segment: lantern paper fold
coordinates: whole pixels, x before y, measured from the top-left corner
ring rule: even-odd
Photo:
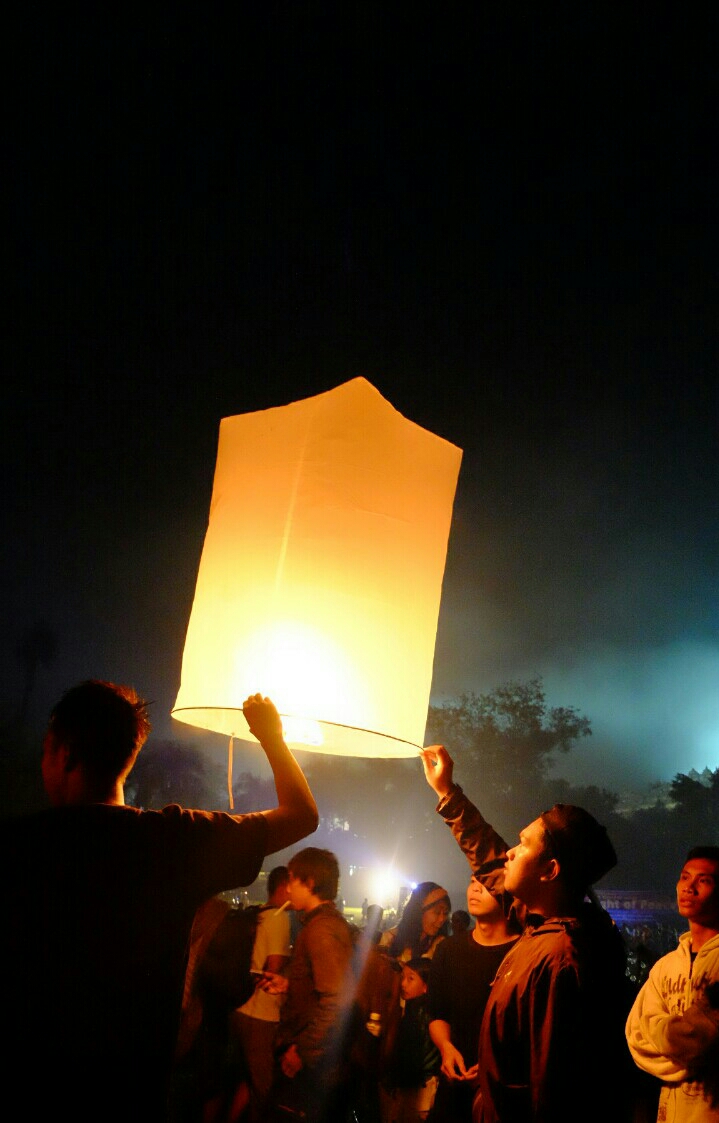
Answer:
[[[251,740],[241,707],[247,695],[258,692],[271,697],[282,715],[287,743],[328,753],[369,757],[413,756],[423,741],[431,684],[436,631],[451,515],[462,450],[404,418],[362,377],[327,392],[286,406],[222,419],[211,509],[184,651],[181,684],[172,716],[189,724]]]

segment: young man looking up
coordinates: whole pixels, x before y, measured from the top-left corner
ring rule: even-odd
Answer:
[[[509,918],[512,898],[494,887],[494,893],[480,880],[473,876],[467,889],[467,907],[475,927],[445,939],[436,950],[430,971],[428,995],[429,1032],[441,1055],[441,1078],[432,1113],[433,1123],[469,1123],[478,1077],[477,1058],[480,1026],[493,979],[502,960],[518,937],[519,925]]]
[[[242,707],[249,726],[262,745],[274,774],[278,807],[246,816],[188,810],[173,805],[156,812],[124,806],[124,785],[150,730],[146,707],[131,688],[90,680],[68,691],[53,709],[43,747],[42,774],[51,807],[39,814],[4,822],[0,828],[5,914],[0,933],[0,956],[8,968],[3,998],[12,1034],[5,1050],[5,1089],[10,1101],[21,1103],[26,1117],[67,1116],[76,1121],[155,1120],[163,1117],[181,1006],[187,946],[195,912],[204,901],[223,890],[252,883],[266,855],[287,846],[316,829],[317,808],[301,770],[283,740],[280,718],[270,700],[254,694]]]
[[[582,808],[558,804],[521,830],[519,844],[510,849],[453,781],[453,761],[443,746],[434,746],[422,752],[426,779],[439,798],[438,811],[450,827],[478,879],[513,896],[511,914],[524,923],[522,935],[502,960],[489,995],[481,1025],[478,1058],[479,1088],[472,1111],[476,1123],[569,1123],[623,1119],[628,1111],[626,1073],[628,1060],[622,1030],[627,1008],[624,947],[608,913],[584,900],[591,886],[616,864],[616,855],[604,829]]]
[[[288,863],[289,878],[288,889],[292,908],[301,913],[301,928],[295,944],[286,978],[266,971],[263,987],[271,993],[285,993],[275,1051],[278,1060],[275,1083],[271,1099],[278,1119],[285,1119],[287,1110],[304,1113],[307,1121],[334,1120],[342,1068],[343,1033],[351,994],[349,987],[353,945],[350,928],[334,904],[338,889],[339,869],[335,855],[328,850],[310,847],[294,855]]]
[[[689,929],[680,938],[677,948],[657,961],[636,998],[626,1024],[627,1041],[635,1064],[661,1081],[657,1119],[662,1123],[706,1123],[719,1120],[719,846],[706,846],[690,849],[677,884],[677,904],[680,915],[688,921]]]

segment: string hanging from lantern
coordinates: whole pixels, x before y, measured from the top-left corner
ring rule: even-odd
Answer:
[[[228,793],[229,809],[234,811],[234,802],[232,781],[233,777],[233,746],[234,738],[232,733],[229,738],[228,751],[228,762],[227,777]]]

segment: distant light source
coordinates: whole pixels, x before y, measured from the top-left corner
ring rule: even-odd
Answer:
[[[401,883],[401,876],[392,868],[385,868],[374,872],[371,878],[370,887],[371,902],[378,904],[384,909],[395,908]]]
[[[324,753],[371,757],[412,757],[423,742],[430,692],[436,630],[451,514],[461,458],[460,449],[402,417],[366,379],[357,378],[323,394],[282,407],[222,419],[208,528],[184,650],[181,685],[172,715],[185,723],[251,740],[241,709],[244,698],[258,690],[272,698],[281,713],[287,742]]]

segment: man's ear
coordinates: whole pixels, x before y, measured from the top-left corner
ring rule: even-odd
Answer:
[[[540,876],[542,881],[548,882],[556,880],[559,876],[561,871],[559,863],[556,858],[548,858],[545,863],[545,872]]]
[[[48,751],[50,755],[59,765],[63,772],[68,773],[72,771],[77,766],[78,762],[74,746],[72,740],[66,741],[61,741],[50,728],[46,734],[43,746],[44,751]]]
[[[69,773],[73,771],[77,764],[77,758],[72,748],[65,743],[55,743],[54,751],[59,760],[63,773]]]
[[[118,778],[123,785],[127,780],[136,762],[141,748],[139,747],[134,750],[127,764],[120,774]]]

